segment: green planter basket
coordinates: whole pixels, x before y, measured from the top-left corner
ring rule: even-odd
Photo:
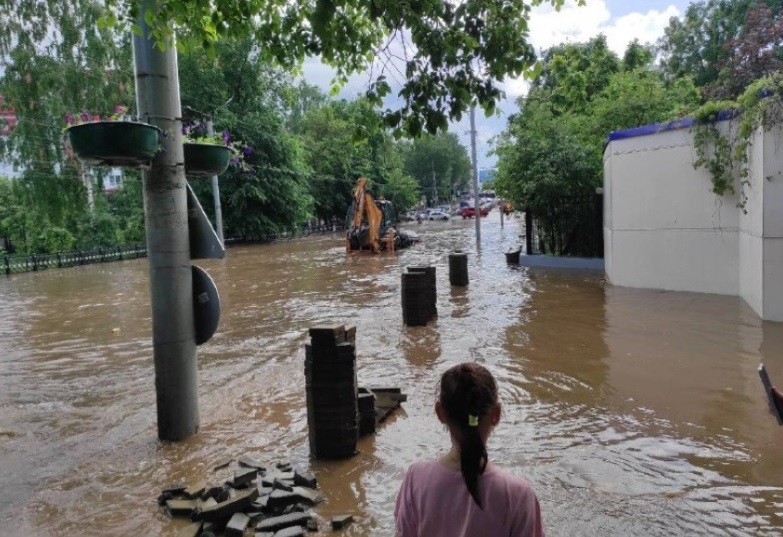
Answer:
[[[219,175],[226,171],[230,163],[231,157],[231,150],[226,146],[214,144],[196,143],[188,142],[184,144],[185,171],[187,175],[196,176],[208,176]]]
[[[160,129],[150,124],[126,121],[100,121],[71,126],[66,129],[72,148],[79,159],[86,164],[95,166],[130,167],[148,166],[159,149]]]

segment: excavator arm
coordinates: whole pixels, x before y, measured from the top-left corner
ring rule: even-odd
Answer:
[[[347,233],[348,250],[351,250],[351,237],[359,234],[366,229],[367,236],[362,242],[370,246],[373,253],[380,253],[381,249],[381,241],[380,232],[383,219],[383,213],[376,205],[375,201],[367,191],[367,178],[361,177],[358,181],[353,193],[354,201],[354,213],[350,228]],[[391,249],[393,249],[393,241],[389,241],[391,245]]]

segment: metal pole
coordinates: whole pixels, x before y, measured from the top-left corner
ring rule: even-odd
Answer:
[[[433,162],[432,167],[432,200],[431,204],[433,207],[437,205],[437,198],[436,177],[434,168],[434,164]]]
[[[478,177],[476,143],[475,114],[475,106],[471,106],[470,113],[471,152],[473,181],[476,228],[476,237],[477,245],[480,249],[481,236],[480,231],[480,222],[481,216],[480,211]]]
[[[211,179],[214,203],[215,217],[216,232],[221,244],[224,244],[222,213],[219,191],[218,176],[214,174]],[[210,137],[214,134],[213,123],[211,117],[206,121],[207,133]]]
[[[157,48],[145,20],[146,11],[155,7],[155,0],[144,0],[140,6],[137,23],[142,31],[133,37],[134,66],[138,113],[141,119],[159,127],[165,135],[161,137],[162,149],[155,157],[149,170],[142,173],[148,260],[149,265],[158,434],[161,440],[179,441],[197,432],[199,424],[198,393],[198,374],[196,353],[186,189],[176,48],[172,40],[163,51]]]

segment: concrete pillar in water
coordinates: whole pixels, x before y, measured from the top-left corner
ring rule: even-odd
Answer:
[[[179,441],[197,432],[199,424],[198,386],[187,203],[176,48],[172,40],[164,51],[157,48],[145,20],[145,11],[154,7],[153,0],[146,0],[140,7],[137,22],[142,31],[133,37],[137,107],[140,120],[157,126],[162,132],[162,151],[157,154],[150,169],[142,173],[146,234],[150,280],[158,435],[161,440]]]

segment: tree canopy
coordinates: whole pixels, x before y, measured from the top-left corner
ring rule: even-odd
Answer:
[[[725,57],[718,65],[720,70],[717,79],[706,87],[707,96],[721,99],[736,98],[754,81],[780,71],[783,67],[783,14],[779,8],[776,12],[765,3],[759,3],[748,10],[738,34],[724,44]]]
[[[36,250],[43,229],[65,230],[48,243],[75,244],[100,240],[139,240],[142,214],[135,175],[126,175],[127,190],[108,198],[101,188],[101,174],[85,168],[67,154],[61,138],[62,116],[83,110],[105,115],[118,103],[134,110],[134,88],[129,45],[137,9],[146,5],[146,19],[160,45],[175,32],[180,49],[181,99],[189,108],[214,115],[216,126],[255,147],[249,161],[256,173],[233,170],[223,179],[227,227],[244,234],[289,227],[315,214],[325,216],[343,213],[345,183],[352,183],[358,172],[370,177],[376,195],[390,198],[400,210],[408,208],[419,197],[419,183],[404,168],[403,151],[410,147],[391,138],[446,129],[449,120],[457,120],[474,104],[491,113],[502,94],[499,85],[503,78],[520,76],[535,62],[528,26],[531,6],[546,2],[559,8],[565,0],[462,0],[455,2],[377,0],[337,2],[330,0],[212,0],[154,0],[144,3],[127,0],[0,0],[4,29],[0,38],[0,60],[4,69],[0,90],[21,120],[1,149],[3,159],[14,161],[22,176],[13,182],[14,195],[24,208],[4,220],[13,224],[12,235],[28,249]],[[359,104],[331,102],[313,86],[292,81],[307,56],[316,56],[336,70],[335,86],[343,84],[352,73],[368,73],[365,99]],[[443,198],[461,175],[457,163],[440,171]],[[319,138],[315,133],[321,128],[337,133],[337,141]],[[232,220],[231,207],[246,212],[246,219]],[[93,184],[97,190],[92,208],[86,201]],[[196,182],[196,191],[207,194]]]
[[[502,95],[498,82],[506,76],[519,77],[535,62],[535,52],[528,41],[530,8],[545,0],[462,0],[458,2],[379,0],[369,2],[361,0],[254,0],[239,2],[232,0],[159,0],[142,3],[125,0],[108,0],[109,12],[105,18],[108,23],[124,22],[132,25],[142,4],[146,6],[146,19],[159,43],[166,43],[175,30],[185,46],[199,46],[211,51],[222,38],[252,35],[264,58],[288,69],[297,68],[306,56],[317,56],[336,69],[338,84],[354,73],[370,71],[370,82],[366,93],[371,102],[380,104],[396,85],[400,88],[397,95],[403,104],[396,110],[385,110],[384,117],[387,125],[415,136],[426,130],[431,133],[446,129],[448,120],[459,120],[474,102],[491,114]],[[559,9],[565,0],[548,0]],[[12,0],[16,2],[38,3],[33,0]]]
[[[498,138],[495,151],[499,157],[496,185],[501,194],[530,208],[545,208],[554,202],[592,192],[602,181],[602,157],[604,142],[611,131],[674,118],[694,109],[699,103],[698,91],[688,77],[667,81],[660,72],[653,69],[651,50],[637,42],[630,43],[622,60],[607,47],[605,37],[599,36],[584,43],[570,43],[556,46],[544,53],[539,77],[535,80],[528,95],[518,100],[519,112],[510,117],[507,129]]]
[[[6,232],[21,242],[24,249],[43,251],[72,246],[77,243],[78,236],[95,237],[88,232],[80,233],[79,229],[88,212],[87,189],[94,182],[100,183],[100,173],[93,175],[67,154],[62,135],[65,114],[88,109],[102,113],[110,111],[115,104],[126,102],[133,98],[132,72],[124,68],[130,63],[129,41],[96,24],[105,11],[97,2],[54,3],[45,10],[40,3],[4,1],[0,6],[5,27],[0,36],[0,62],[4,74],[0,81],[0,92],[8,105],[14,108],[19,120],[9,136],[0,140],[0,158],[14,166],[22,176],[14,185],[15,201],[21,213],[10,219]],[[111,241],[121,240],[113,229]],[[43,11],[48,18],[42,20]]]
[[[448,132],[435,135],[423,136],[417,139],[404,143],[403,147],[405,171],[416,179],[420,190],[427,198],[429,204],[433,205],[439,200],[450,200],[457,192],[461,192],[467,189],[471,175],[472,166],[465,146],[461,145],[456,134]]]
[[[773,14],[779,14],[783,5],[783,0],[704,0],[692,3],[688,6],[682,19],[673,16],[658,44],[662,57],[661,65],[667,75],[674,78],[689,76],[699,88],[715,83],[718,79],[721,71],[732,54],[732,46],[728,44],[740,35],[749,11],[761,5],[769,6]]]
[[[404,171],[402,153],[406,143],[395,139],[374,104],[365,98],[353,102],[332,100],[318,89],[266,61],[251,36],[220,40],[209,52],[199,47],[184,49],[179,56],[180,93],[185,119],[200,120],[212,115],[217,133],[223,131],[253,148],[246,160],[249,169],[230,169],[220,180],[225,232],[228,237],[256,236],[293,228],[315,216],[324,219],[343,218],[358,174],[370,177],[374,195],[391,200],[399,212],[419,202],[418,182]],[[92,114],[104,114],[120,103],[134,110],[134,88],[127,40],[121,41],[108,28],[93,38],[54,42],[47,47],[28,40],[0,59],[6,68],[0,86],[8,104],[16,109],[20,122],[0,148],[3,158],[17,165],[21,175],[0,185],[0,198],[7,201],[0,211],[0,236],[10,238],[20,251],[42,252],[144,241],[144,225],[140,177],[132,170],[123,170],[123,187],[108,195],[100,186],[105,169],[84,167],[68,153],[62,135],[65,114],[87,110]],[[212,192],[208,181],[190,181],[208,215],[213,213]],[[79,14],[65,10],[58,24],[76,27]],[[93,208],[87,205],[87,184],[95,187]],[[68,46],[81,49],[71,55]],[[101,11],[93,12],[93,23]]]
[[[601,34],[585,43],[568,43],[555,46],[544,52],[541,62],[541,69],[533,81],[532,88],[550,92],[553,106],[560,112],[583,109],[596,93],[605,87],[611,75],[621,69],[620,59],[609,49],[605,36]]]
[[[603,148],[609,132],[646,124],[667,121],[690,115],[702,122],[715,117],[715,112],[728,108],[744,110],[743,118],[759,116],[759,91],[779,95],[779,77],[771,76],[783,69],[783,0],[700,0],[689,5],[682,19],[672,17],[656,49],[635,40],[629,44],[621,59],[609,49],[603,35],[582,43],[563,43],[543,52],[540,67],[528,95],[518,100],[519,111],[511,117],[504,133],[497,139],[498,171],[496,183],[500,193],[521,202],[535,211],[547,210],[555,203],[568,203],[569,197],[585,195],[601,184]],[[696,164],[730,162],[734,153],[726,142],[721,144],[716,130],[708,127],[697,127],[694,144],[697,155]],[[723,176],[714,178],[713,191],[720,194],[731,186],[724,177],[734,178],[731,168],[722,165]],[[740,138],[751,123],[738,129]],[[705,147],[713,148],[715,155],[705,154]],[[738,149],[747,150],[747,145],[737,144]]]
[[[213,118],[216,132],[226,132],[232,138],[251,148],[252,153],[245,158],[246,169],[232,168],[221,177],[221,200],[225,217],[225,235],[231,237],[260,235],[292,228],[310,217],[313,201],[308,182],[308,172],[301,143],[294,135],[286,130],[284,108],[287,104],[292,84],[291,78],[264,62],[251,38],[220,41],[211,55],[199,48],[183,51],[179,62],[181,102],[184,112],[191,121],[204,121],[209,117]],[[208,181],[193,181],[194,187],[208,213],[213,214],[211,186]]]

